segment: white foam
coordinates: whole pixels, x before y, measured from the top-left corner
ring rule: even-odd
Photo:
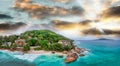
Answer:
[[[16,58],[29,61],[32,62],[39,56],[41,55],[39,54],[26,54],[22,55],[14,55]]]

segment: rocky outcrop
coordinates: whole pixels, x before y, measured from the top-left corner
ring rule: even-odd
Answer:
[[[77,53],[69,53],[66,58],[65,61],[67,63],[72,62],[76,60],[77,60],[78,56]]]
[[[80,48],[76,47],[70,52],[68,52],[66,59],[65,57],[65,62],[68,63],[76,61],[78,57],[78,54],[81,58],[82,57],[86,55],[82,52],[88,51],[90,51],[83,48]]]
[[[75,47],[74,51],[78,53],[81,53],[82,51],[82,49],[77,47]]]
[[[67,54],[69,52],[67,51],[63,51],[63,54]]]
[[[76,52],[79,54],[85,51],[88,51],[86,49],[82,48],[75,47],[74,50]]]
[[[59,58],[63,58],[63,54],[59,54],[58,56]]]
[[[50,52],[53,54],[55,54],[55,51]]]
[[[85,54],[79,54],[79,56],[85,56]]]

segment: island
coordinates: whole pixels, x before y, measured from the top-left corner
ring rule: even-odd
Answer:
[[[96,39],[98,40],[113,40],[109,38],[103,38],[105,37],[101,38],[103,37]]]
[[[19,35],[14,35],[4,36],[0,36],[0,49],[5,50],[3,49],[7,49],[11,51],[21,51],[25,53],[29,52],[30,51],[41,51],[39,50],[51,51],[51,53],[59,52],[67,55],[65,59],[65,62],[71,62],[75,61],[78,57],[78,53],[80,57],[81,56],[85,56],[84,54],[80,54],[83,52],[87,50],[83,48],[79,48],[75,46],[74,47],[73,41],[74,40],[72,40],[60,35],[48,30],[33,30],[31,31],[27,31]],[[59,55],[59,57],[61,57],[64,55]]]

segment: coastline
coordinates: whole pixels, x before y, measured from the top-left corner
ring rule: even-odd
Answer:
[[[28,60],[28,61],[32,62],[38,57],[43,55],[48,56],[56,55],[58,58],[62,58],[66,56],[66,58],[64,58],[64,62],[68,63],[76,61],[79,57],[80,55],[81,57],[87,55],[83,53],[87,51],[87,52],[91,52],[90,51],[84,48],[75,47],[75,48],[69,51],[61,51],[63,52],[52,51],[38,50],[34,50],[33,48],[28,51],[18,50],[20,51],[16,50],[12,51],[12,50],[5,49],[2,51],[7,51],[8,53],[12,53],[16,58],[24,60]]]
[[[81,41],[81,44],[78,43],[77,45],[83,47],[85,47],[92,50],[91,51],[90,53],[85,53],[88,54],[84,57],[78,57],[80,58],[76,61],[72,63],[66,65],[67,66],[81,66],[79,65],[84,66],[89,66],[91,65],[96,66],[100,65],[98,66],[102,66],[106,65],[109,66],[113,65],[111,66],[116,66],[117,63],[119,66],[119,59],[118,59],[120,56],[118,53],[119,53],[120,45],[119,47],[119,41],[113,41],[107,40],[106,43],[103,41],[102,42],[96,41]],[[47,56],[38,57],[37,59],[33,60],[28,60],[30,59],[34,59],[35,57],[35,55],[38,56],[35,54],[36,55],[29,54],[29,56],[25,54],[26,55],[15,55],[15,57],[18,57],[23,59],[24,60],[28,59],[26,60],[30,61],[34,63],[38,66],[51,66],[49,65],[54,66],[65,66],[66,63],[65,64],[62,57],[62,59],[60,58],[56,59],[56,57],[50,56],[50,55],[46,57]],[[53,57],[51,58],[49,60],[49,57]],[[102,63],[101,64],[101,65],[98,64]],[[107,45],[107,50],[106,48]],[[119,49],[115,49],[118,48],[119,48]],[[54,58],[55,60],[52,59]],[[37,61],[35,62],[32,61]],[[111,47],[112,45],[112,49]],[[34,58],[33,57],[34,55]],[[114,63],[111,63],[112,62]]]
[[[10,53],[11,54],[15,57],[22,60],[26,60],[30,62],[32,62],[38,57],[44,55],[53,55],[52,51],[43,51],[45,50],[34,51],[34,50],[26,52],[20,51],[15,51],[17,50],[13,51],[5,49],[0,49],[0,52]],[[58,58],[60,54],[61,55],[65,56],[67,54],[63,54],[62,52],[56,52],[53,54],[58,55]]]
[[[0,51],[6,51],[14,53],[15,52],[19,52],[24,54],[22,55],[27,54],[38,54],[42,55],[53,54],[60,54],[67,55],[62,52],[60,52],[54,51],[56,53],[52,53],[53,51],[47,51],[43,50],[35,51],[37,50],[24,51],[13,50],[5,49],[0,49]]]

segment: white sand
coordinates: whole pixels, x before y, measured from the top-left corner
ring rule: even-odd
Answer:
[[[15,55],[13,56],[19,59],[26,60],[32,62],[39,56],[42,55],[51,55],[53,53],[50,51],[43,51],[45,50],[36,51],[32,50],[27,52],[28,53],[24,53],[21,51],[14,51],[4,50],[0,50],[3,52],[9,53]],[[66,55],[64,54],[59,52],[55,52],[55,54],[60,55]]]

